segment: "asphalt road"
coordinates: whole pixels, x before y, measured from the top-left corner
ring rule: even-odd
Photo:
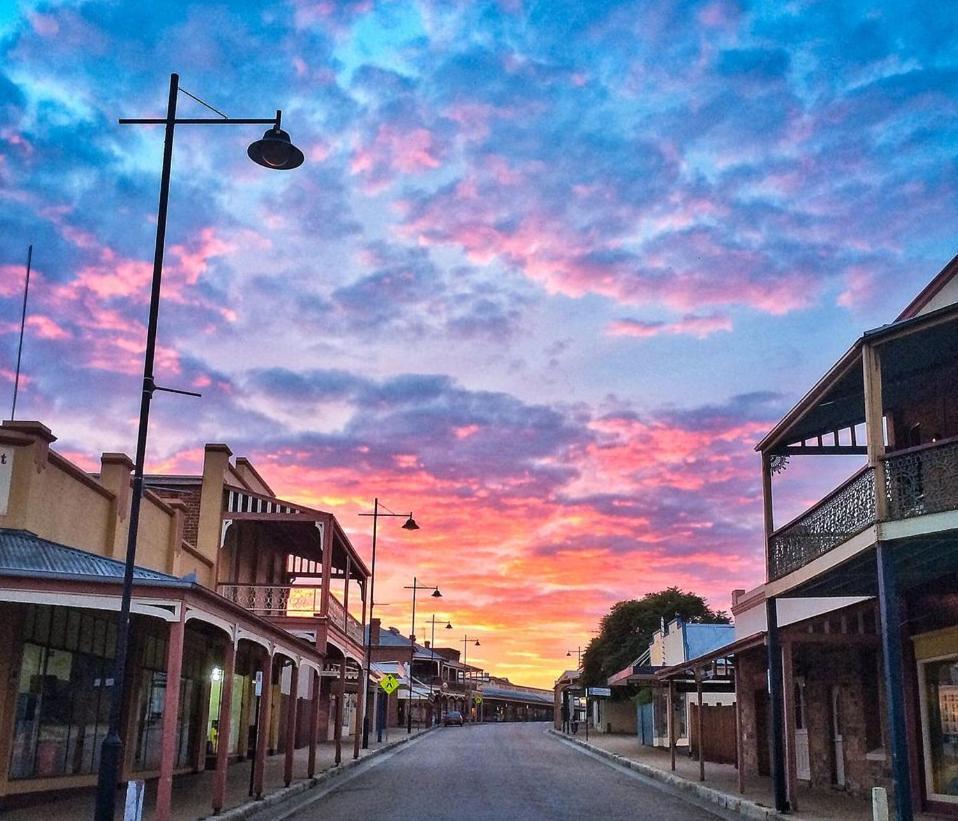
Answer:
[[[617,819],[667,821],[726,818],[690,803],[686,799],[630,771],[610,765],[568,745],[546,733],[547,723],[471,725],[438,729],[387,756],[355,777],[347,778],[291,817],[299,821],[375,821],[520,821],[613,821]]]

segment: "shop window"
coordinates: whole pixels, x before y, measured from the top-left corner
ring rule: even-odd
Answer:
[[[22,633],[23,645],[15,709],[14,733],[9,773],[12,778],[18,779],[94,773],[98,767],[100,746],[107,729],[115,635],[115,628],[111,617],[68,608],[27,604]],[[101,639],[98,643],[94,636],[99,632]]]
[[[923,664],[923,727],[925,739],[926,763],[926,774],[929,785],[929,792],[938,796],[958,800],[958,659],[951,658]]]

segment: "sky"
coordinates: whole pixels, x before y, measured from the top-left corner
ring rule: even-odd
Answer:
[[[42,420],[55,431],[59,451],[94,471],[101,451],[134,452],[162,147],[161,128],[117,125],[118,117],[162,116],[173,71],[183,88],[233,117],[270,117],[276,109],[307,160],[298,171],[272,172],[249,163],[244,148],[261,134],[256,126],[177,128],[157,359],[158,382],[203,393],[202,400],[159,394],[152,408],[148,464],[152,471],[197,471],[205,442],[223,442],[250,458],[280,496],[334,512],[364,556],[370,549],[369,511],[376,496],[394,512],[414,511],[421,531],[401,531],[401,519],[383,520],[377,545],[377,616],[408,633],[412,576],[443,591],[417,611],[453,621],[453,637],[477,636],[469,660],[517,681],[549,687],[614,602],[677,584],[728,610],[731,591],[764,581],[760,469],[753,446],[863,331],[891,320],[958,250],[958,19],[947,3],[659,1],[649,2],[449,2],[414,0],[141,3],[122,0],[0,0],[0,402],[10,402],[27,244],[35,251],[17,418]],[[776,476],[776,520],[784,523],[852,471],[848,464],[822,457]],[[215,116],[182,94],[181,116]]]

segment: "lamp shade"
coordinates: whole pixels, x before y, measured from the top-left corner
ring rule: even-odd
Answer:
[[[450,622],[447,622],[447,624],[445,627],[445,629],[453,629],[453,627]]]
[[[431,595],[431,596],[435,598],[442,597],[442,595],[438,588],[437,587]]]
[[[476,640],[474,646],[481,646],[479,640]]]
[[[248,156],[256,163],[267,168],[279,170],[288,170],[296,168],[304,162],[304,155],[302,151],[293,145],[287,132],[277,127],[273,127],[265,132],[263,138],[252,143],[248,148]]]
[[[416,530],[420,529],[419,525],[416,523],[411,514],[410,515],[407,520],[402,526],[403,529],[410,530]]]

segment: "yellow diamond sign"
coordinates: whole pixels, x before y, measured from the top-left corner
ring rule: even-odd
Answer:
[[[477,694],[474,698],[474,702],[477,706],[478,705],[482,704],[483,700],[481,696]]]
[[[392,694],[401,684],[394,674],[388,673],[383,677],[379,683],[379,685],[386,693],[388,695]]]

